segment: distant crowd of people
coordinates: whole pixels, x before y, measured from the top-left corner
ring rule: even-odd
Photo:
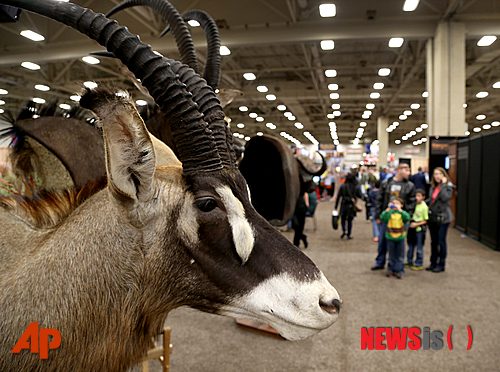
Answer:
[[[418,168],[418,172],[410,177],[410,166],[401,162],[397,168],[383,167],[378,173],[371,169],[356,169],[345,177],[345,182],[340,186],[335,201],[335,209],[339,208],[342,230],[341,239],[352,239],[352,221],[361,210],[359,202],[364,200],[366,207],[366,219],[372,219],[373,239],[378,245],[378,252],[372,270],[385,270],[386,259],[388,262],[386,276],[403,279],[405,271],[405,267],[416,271],[423,270],[423,256],[426,233],[429,229],[431,241],[431,250],[430,265],[425,269],[437,273],[445,271],[447,244],[446,238],[449,225],[454,219],[449,203],[455,186],[450,181],[445,168],[435,168],[430,178],[427,169]],[[405,241],[409,249],[405,250]]]

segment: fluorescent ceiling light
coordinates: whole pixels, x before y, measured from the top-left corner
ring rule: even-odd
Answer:
[[[258,114],[254,113],[249,113],[249,117],[251,118],[255,118],[254,119],[258,117]]]
[[[337,75],[337,71],[334,69],[327,69],[329,70],[325,70],[325,76],[328,77],[336,77]]]
[[[136,105],[141,106],[145,106],[147,105],[147,101],[143,100],[136,100]]]
[[[389,76],[391,72],[392,71],[388,68],[380,68],[378,72],[378,75],[381,76]]]
[[[81,98],[81,96],[79,95],[74,95],[70,96],[70,99],[76,102],[79,102]]]
[[[401,47],[404,42],[404,39],[402,38],[391,38],[389,41],[388,46],[392,48],[396,48]]]
[[[326,50],[333,50],[334,48],[334,41],[332,40],[322,40],[320,43],[321,49]]]
[[[463,104],[463,108],[467,108],[468,105],[465,103]]]
[[[405,115],[399,115],[399,119],[402,120],[406,120],[407,118],[407,116]]]
[[[366,104],[366,109],[367,109],[371,110],[375,108],[375,104],[371,103],[367,103],[369,104]]]
[[[410,108],[415,110],[420,108],[420,104],[416,103],[412,103],[414,104],[411,104]]]
[[[89,89],[94,89],[99,85],[95,82],[91,81],[87,81],[82,84]]]
[[[238,123],[237,126],[239,128],[243,128],[246,126],[242,123]]]
[[[257,134],[256,132],[257,136],[261,136],[264,134],[261,132],[257,132]]]
[[[333,112],[334,116],[341,116],[341,111],[335,111]]]
[[[226,55],[230,55],[231,53],[230,49],[226,46],[221,46],[220,49],[220,54],[224,56]]]
[[[243,76],[245,79],[251,81],[251,80],[255,80],[256,78],[255,74],[250,72],[251,73],[244,73]]]
[[[339,105],[341,104],[333,104],[331,105],[332,109],[337,110],[339,110],[341,106]]]
[[[470,132],[469,131],[465,131],[465,135],[468,136],[470,135]]]
[[[288,117],[293,115],[292,112],[288,112],[288,111],[284,113],[284,116]]]
[[[328,84],[328,89],[331,90],[338,90],[339,87],[338,84]]]
[[[256,89],[260,92],[268,92],[268,88],[266,86],[262,85],[259,86],[258,85]]]
[[[401,140],[395,140],[395,144],[400,144],[401,142]]]
[[[475,132],[480,132],[481,130],[481,128],[480,127],[476,127],[472,130]]]
[[[496,41],[497,37],[495,36],[483,36],[477,43],[478,46],[489,46],[494,42]]]
[[[63,103],[62,103],[58,106],[62,109],[67,110],[71,109],[71,105]]]
[[[328,3],[330,4],[323,4],[319,5],[319,12],[321,17],[334,17],[336,14],[336,8],[335,4],[334,4]]]
[[[297,122],[293,125],[295,125],[295,127],[299,129],[303,129],[304,127],[302,123],[298,122]]]
[[[414,130],[417,132],[421,132],[424,130],[420,127],[418,127]]]
[[[286,106],[284,105],[278,105],[277,108],[279,111],[284,111],[286,110]]]
[[[494,121],[490,124],[495,127],[500,126],[500,122],[498,121]]]
[[[4,95],[8,94],[8,91],[4,89],[0,89],[0,94]]]
[[[188,23],[191,27],[196,27],[200,26],[200,23],[198,21],[194,20],[189,20]]]
[[[500,87],[500,81],[497,81],[499,82],[494,83],[492,87],[496,89],[499,89]]]
[[[372,111],[366,110],[365,110],[363,114],[366,115],[371,115],[372,113]]]
[[[482,114],[480,114],[476,116],[476,119],[479,120],[484,120],[486,117],[486,115]]]
[[[374,83],[373,88],[374,89],[379,90],[384,88],[384,83],[380,82],[376,82],[378,83]]]
[[[3,108],[2,110],[0,107],[0,114],[4,113],[5,112]]]
[[[334,119],[335,117],[336,116],[332,113],[328,114],[327,113],[327,118],[330,119]]]
[[[22,62],[21,65],[23,67],[32,70],[39,70],[41,67],[37,64],[31,62],[25,61],[27,62]]]
[[[367,123],[365,122],[360,122],[359,126],[360,124],[360,127],[366,127],[367,125]]]
[[[292,121],[296,120],[296,117],[292,115],[290,116],[288,116],[288,120]]]
[[[45,99],[41,98],[33,98],[32,101],[36,103],[43,104],[46,102]]]
[[[246,136],[244,137],[245,141],[249,141],[251,138],[248,136]]]
[[[20,32],[20,35],[25,37],[31,40],[36,41],[41,41],[45,40],[45,37],[33,31],[29,30],[24,30]]]
[[[331,93],[330,96],[331,99],[339,99],[340,97],[339,93]]]
[[[412,111],[408,110],[406,110],[402,113],[407,116],[408,116],[412,115]]]
[[[403,7],[403,10],[408,12],[410,11],[414,11],[417,7],[419,3],[419,0],[406,0]]]
[[[4,105],[5,103],[5,101],[1,100],[0,101],[0,105]]]
[[[477,98],[484,98],[488,96],[489,94],[489,93],[485,91],[480,91],[482,92],[478,92],[476,95]]]
[[[273,94],[268,94],[267,96],[266,94],[266,99],[271,100],[271,101],[276,100],[277,97]]]
[[[484,124],[482,128],[486,130],[490,129],[491,127],[491,125],[489,124]]]
[[[422,97],[425,98],[429,97],[429,95],[428,91],[424,91],[422,94]]]
[[[264,118],[259,116],[259,117],[256,118],[256,121],[259,122],[263,122],[264,120]]]
[[[247,112],[249,110],[247,106],[240,106],[239,109],[241,112]]]
[[[82,60],[87,63],[93,65],[101,63],[99,59],[92,56],[86,56],[82,57]]]
[[[376,92],[374,92],[370,94],[370,98],[375,99],[381,98],[380,97],[380,93]]]
[[[35,84],[35,89],[42,91],[49,91],[50,89],[51,88],[47,86],[42,84],[37,84],[36,86]]]

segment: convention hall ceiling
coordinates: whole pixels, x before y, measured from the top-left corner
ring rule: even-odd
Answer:
[[[426,41],[434,35],[438,22],[449,19],[465,23],[467,32],[466,50],[467,82],[467,119],[470,129],[500,119],[500,90],[491,86],[500,79],[500,40],[485,48],[475,45],[483,35],[500,35],[500,0],[421,0],[416,10],[411,12],[403,11],[404,0],[331,0],[336,6],[336,17],[322,18],[317,10],[322,1],[308,0],[172,0],[172,4],[181,12],[191,9],[202,9],[211,14],[218,24],[223,45],[229,48],[230,54],[222,57],[222,77],[219,88],[242,91],[225,109],[234,131],[250,137],[259,132],[278,135],[285,131],[306,145],[310,141],[302,132],[310,132],[320,143],[332,143],[328,123],[335,122],[340,143],[353,141],[361,121],[367,122],[362,141],[376,139],[376,118],[382,114],[401,124],[389,135],[392,142],[426,121],[425,103]],[[61,103],[76,105],[69,97],[79,91],[84,81],[92,80],[98,83],[110,83],[131,90],[135,99],[152,100],[136,89],[127,71],[118,61],[108,58],[100,58],[100,64],[91,65],[81,61],[88,53],[102,49],[98,44],[68,27],[24,11],[17,23],[0,23],[0,89],[6,89],[9,93],[0,97],[5,103],[0,107],[17,113],[29,98],[38,97],[48,100],[58,97]],[[173,37],[169,34],[160,39],[159,35],[165,27],[165,22],[148,8],[138,7],[117,14],[113,17],[159,52],[171,58],[179,59]],[[78,4],[105,13],[117,4],[120,0],[74,0]],[[191,27],[200,65],[204,64],[206,53],[205,37],[200,27]],[[19,32],[28,28],[44,36],[46,40],[36,42],[20,36]],[[398,48],[388,47],[388,40],[393,37],[404,37],[404,43]],[[40,65],[41,69],[33,71],[19,66],[26,60]],[[334,50],[322,50],[320,40],[334,40]],[[50,91],[40,91],[33,88],[37,84],[49,85]],[[398,118],[407,109],[413,113],[404,121]],[[256,80],[246,80],[242,75],[249,72],[255,74]],[[391,69],[388,76],[378,76],[381,68]],[[336,70],[336,77],[327,77],[324,70]],[[485,98],[477,98],[476,94],[482,90],[490,94]],[[267,86],[268,92],[258,92],[257,86]],[[383,89],[374,90],[374,83],[383,83]],[[372,111],[368,119],[361,118],[365,111]],[[291,120],[283,115],[288,111],[296,118]],[[262,122],[250,117],[249,113],[256,113]],[[373,92],[381,94],[378,99],[369,98]],[[487,115],[485,120],[476,120],[478,114]],[[277,110],[278,105],[286,105],[286,111]],[[338,110],[334,119],[326,116]],[[421,105],[418,109],[410,109],[411,104]],[[366,104],[375,104],[374,108],[368,110]],[[248,111],[240,111],[240,106],[246,106]]]

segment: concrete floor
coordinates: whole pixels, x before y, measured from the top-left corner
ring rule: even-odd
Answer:
[[[312,233],[312,220],[308,219],[306,229],[310,244],[305,252],[313,259],[340,293],[344,303],[339,319],[332,327],[307,340],[296,342],[282,341],[241,330],[231,318],[211,315],[184,308],[173,311],[165,323],[172,328],[173,353],[171,359],[171,372],[277,371],[462,371],[500,371],[500,323],[498,319],[500,311],[500,254],[461,234],[456,230],[450,228],[448,236],[449,248],[446,271],[438,274],[432,272],[407,270],[404,280],[384,277],[385,271],[371,271],[376,253],[376,243],[372,242],[371,224],[364,220],[364,213],[359,214],[354,223],[353,233],[354,239],[350,241],[340,240],[340,232],[331,228],[330,214],[334,203],[322,202],[317,209],[318,230]],[[445,344],[442,350],[364,351],[360,347],[362,327],[409,327],[413,326],[443,331]],[[453,350],[449,350],[446,343],[446,331],[453,325]],[[467,351],[467,325],[472,327],[474,337],[471,350]],[[428,266],[430,254],[430,239],[428,235],[425,247],[424,265]],[[158,362],[149,362],[150,371],[162,371]],[[284,233],[290,240],[293,236],[293,231]]]

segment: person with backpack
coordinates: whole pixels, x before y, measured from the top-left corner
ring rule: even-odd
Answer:
[[[341,238],[352,239],[351,232],[352,234],[352,223],[353,219],[356,215],[355,203],[357,203],[357,199],[361,199],[362,197],[355,174],[351,173],[347,175],[345,183],[341,185],[336,199],[335,208],[337,210],[341,197],[342,199],[339,212],[341,219],[342,232]]]

